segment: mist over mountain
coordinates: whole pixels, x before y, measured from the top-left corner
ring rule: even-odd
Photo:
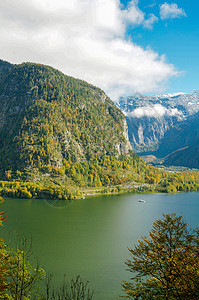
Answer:
[[[128,125],[129,137],[133,150],[141,155],[152,154],[159,158],[162,158],[169,155],[173,152],[182,148],[191,147],[190,149],[196,148],[199,143],[199,91],[194,92],[189,94],[185,93],[178,93],[149,96],[136,95],[131,97],[121,97],[118,105],[125,115]],[[191,162],[192,158],[185,161],[183,158],[184,149],[180,152],[182,155],[182,159],[174,160],[174,155],[171,161],[168,156],[166,161],[168,165],[179,165],[193,167],[197,167],[198,164]],[[190,150],[190,155],[197,155],[197,151],[194,152]],[[188,155],[188,150],[186,150],[186,155]],[[196,156],[193,161],[197,161]]]

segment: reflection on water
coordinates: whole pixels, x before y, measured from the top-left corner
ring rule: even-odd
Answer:
[[[69,200],[63,200],[59,201],[61,200],[51,199],[47,199],[43,200],[45,201],[47,205],[51,206],[51,207],[60,209],[61,208],[66,207],[73,201]]]
[[[129,275],[125,268],[124,262],[128,255],[127,245],[132,247],[141,235],[147,235],[147,232],[151,230],[153,222],[160,217],[162,213],[175,212],[178,214],[182,214],[188,223],[193,226],[199,226],[198,214],[199,206],[199,193],[183,193],[174,195],[154,194],[129,194],[105,196],[90,198],[84,200],[64,201],[44,200],[6,199],[2,205],[1,209],[7,211],[8,220],[5,225],[1,230],[3,236],[8,238],[8,233],[14,231],[33,237],[34,253],[38,258],[43,267],[48,271],[54,274],[55,281],[62,280],[64,273],[69,278],[79,274],[86,280],[90,280],[90,284],[97,292],[95,300],[117,300],[121,294],[120,286],[122,281],[128,279]],[[145,200],[140,203],[139,200]]]

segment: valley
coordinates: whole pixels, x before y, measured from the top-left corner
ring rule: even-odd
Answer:
[[[197,191],[199,187],[199,175],[195,170],[175,174],[149,165],[133,151],[137,151],[139,155],[144,153],[154,155],[149,157],[155,162],[157,156],[159,164],[166,154],[168,163],[170,158],[174,166],[181,159],[185,162],[184,167],[190,167],[189,159],[184,160],[184,152],[195,151],[191,158],[197,162],[197,154],[198,148],[191,145],[198,133],[198,118],[194,111],[199,109],[198,94],[194,93],[190,99],[186,94],[156,96],[150,103],[149,98],[121,99],[120,106],[124,113],[117,106],[102,90],[83,81],[70,77],[51,67],[39,64],[29,63],[14,65],[0,60],[1,75],[0,80],[1,85],[0,92],[0,192],[2,196],[25,198],[69,199],[81,198],[91,194],[106,194],[126,192],[159,192],[174,193],[180,191]],[[180,154],[176,160],[174,153],[169,159],[169,152],[176,151],[176,147]],[[178,150],[181,146],[188,147],[183,150]],[[190,165],[197,170],[197,164]]]

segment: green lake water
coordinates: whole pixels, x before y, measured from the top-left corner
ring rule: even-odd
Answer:
[[[8,219],[1,231],[1,236],[6,239],[15,232],[28,237],[32,236],[33,242],[34,256],[38,257],[41,264],[46,271],[54,274],[55,281],[62,280],[64,273],[69,279],[74,276],[80,274],[82,278],[89,281],[91,287],[96,291],[95,300],[119,300],[122,294],[121,287],[122,280],[127,280],[129,276],[124,263],[125,259],[129,257],[127,246],[132,247],[141,235],[146,235],[151,229],[155,219],[161,217],[162,213],[174,212],[182,215],[190,225],[199,227],[199,193],[181,193],[172,195],[156,194],[127,194],[107,196],[93,197],[82,200],[76,200],[69,203],[65,201],[28,200],[24,199],[5,199],[5,201],[1,206],[1,210],[6,211]],[[137,202],[141,199],[145,200],[145,203]]]

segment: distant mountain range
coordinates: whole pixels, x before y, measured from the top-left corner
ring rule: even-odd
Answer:
[[[185,93],[177,93],[152,96],[143,96],[138,94],[131,97],[121,97],[118,103],[118,105],[125,115],[128,125],[129,137],[133,150],[141,155],[153,155],[159,158],[164,158],[163,164],[168,165],[184,166],[194,168],[199,168],[199,91],[194,92],[189,94]]]

